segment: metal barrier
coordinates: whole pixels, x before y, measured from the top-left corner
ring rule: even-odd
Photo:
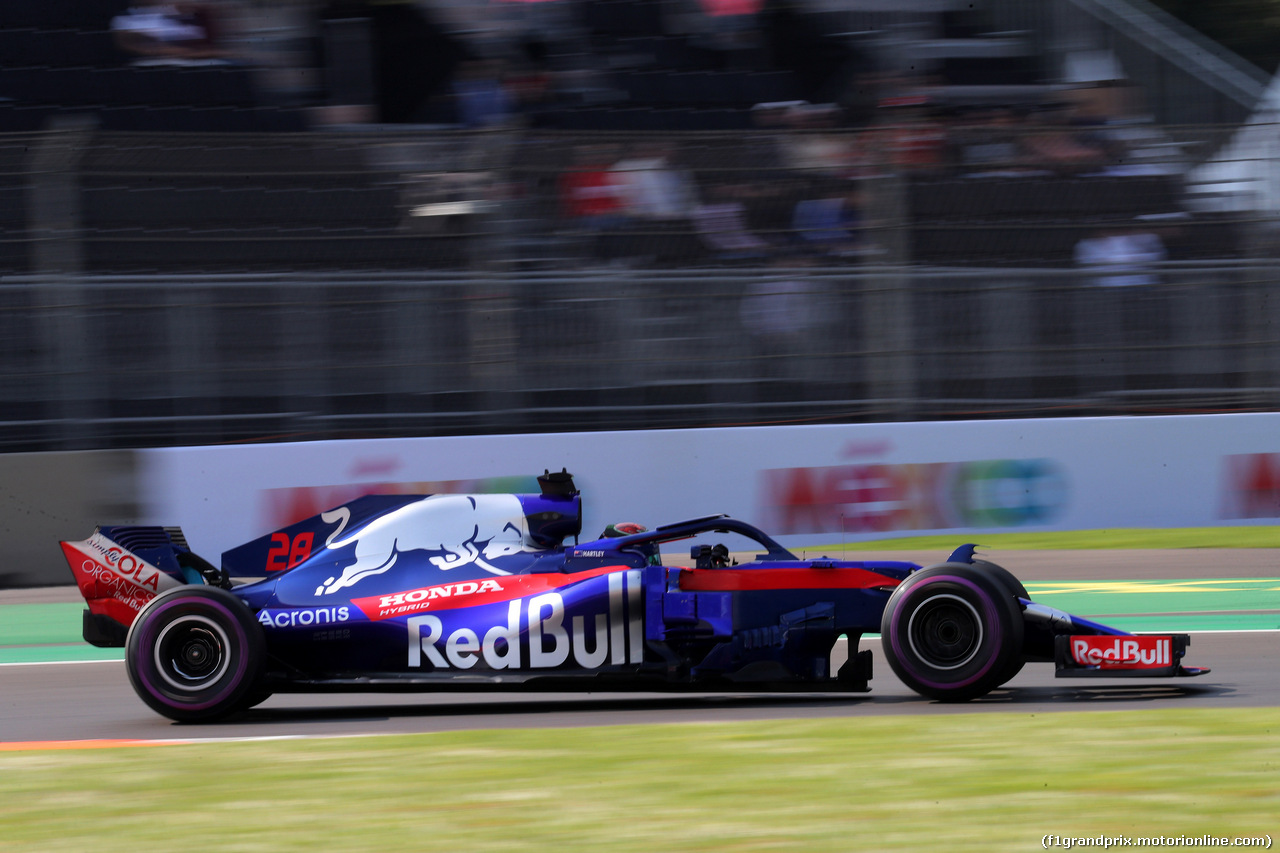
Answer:
[[[0,290],[0,353],[7,368],[0,384],[0,442],[7,451],[216,443],[227,441],[937,418],[1275,409],[1280,391],[1280,309],[1271,298],[1275,272],[1262,262],[1163,264],[1145,285],[1106,287],[1076,271],[1019,269],[971,270],[884,266],[686,272],[613,270],[568,273],[292,274],[249,276],[10,278]]]

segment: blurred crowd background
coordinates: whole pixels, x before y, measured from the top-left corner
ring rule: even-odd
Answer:
[[[1280,306],[1274,298],[1280,182],[1275,91],[1264,1],[1239,3],[1230,47],[1144,0],[444,0],[319,2],[315,0],[44,0],[0,5],[0,451],[22,451],[342,437],[1057,415],[1275,410],[1280,403]]]

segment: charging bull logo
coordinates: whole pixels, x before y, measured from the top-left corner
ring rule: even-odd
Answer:
[[[317,595],[330,594],[353,585],[370,576],[383,574],[395,565],[400,555],[408,551],[426,551],[435,553],[428,561],[440,570],[449,570],[472,564],[495,575],[510,574],[489,561],[535,548],[526,548],[523,533],[523,507],[514,495],[432,495],[391,512],[350,535],[341,536],[350,520],[350,510],[345,506],[323,514],[322,521],[339,525],[326,540],[325,547],[333,550],[355,545],[355,562],[345,567],[340,576],[328,578],[316,591]]]

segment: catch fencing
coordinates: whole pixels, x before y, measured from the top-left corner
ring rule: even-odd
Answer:
[[[68,450],[263,440],[1088,414],[1274,410],[1280,383],[1280,321],[1267,218],[1248,211],[1203,213],[1188,205],[1182,175],[1226,137],[1224,128],[1122,128],[1106,150],[1133,156],[1121,168],[991,160],[1017,137],[1050,137],[1062,127],[1007,127],[982,120],[808,132],[576,134],[419,130],[241,136],[105,133],[84,122],[0,140],[0,450]],[[619,171],[677,189],[682,208],[667,216],[612,215],[580,201]],[[1161,256],[1078,264],[1081,241],[1150,232],[1164,241]]]
[[[881,266],[685,272],[614,270],[571,273],[287,274],[268,276],[188,276],[180,280],[121,277],[9,280],[0,290],[0,356],[7,368],[0,389],[3,447],[30,450],[218,443],[227,441],[1090,414],[1275,410],[1280,399],[1280,321],[1271,266],[1240,262],[1233,264],[1165,263],[1143,287],[1104,287],[1078,271],[1017,269],[955,270]]]

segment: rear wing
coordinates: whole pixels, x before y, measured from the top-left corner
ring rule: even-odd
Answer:
[[[78,587],[88,606],[84,614],[83,633],[86,641],[97,646],[123,646],[127,631],[139,611],[159,593],[188,583],[208,583],[220,586],[230,586],[224,574],[191,552],[182,531],[175,527],[143,526],[99,526],[87,540],[60,542],[61,548]]]

